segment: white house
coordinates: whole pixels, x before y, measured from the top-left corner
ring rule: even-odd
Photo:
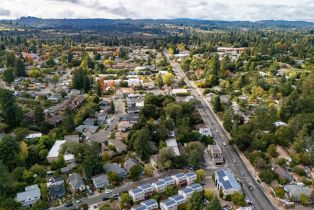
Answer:
[[[223,169],[221,169],[215,172],[215,183],[218,190],[222,190],[223,194],[226,195],[230,195],[234,193],[235,192],[241,192],[241,187],[239,183],[237,181],[234,175],[230,171]]]
[[[168,200],[161,201],[160,204],[160,209],[163,210],[177,210],[178,208],[177,203],[171,199],[166,199]]]
[[[152,186],[152,184],[148,183],[144,184],[143,184],[139,186],[138,187],[138,188],[143,190],[145,194],[145,197],[151,196],[152,195],[154,190]]]
[[[168,199],[175,201],[177,205],[178,206],[182,204],[186,203],[187,200],[186,200],[184,196],[180,195],[175,195],[171,197]]]
[[[176,180],[171,176],[167,177],[164,178],[159,180],[159,181],[162,180],[166,183],[167,187],[173,185],[177,184],[176,183]]]
[[[157,201],[153,199],[148,199],[150,200],[142,201],[141,204],[142,205],[144,206],[147,207],[148,210],[158,209],[158,205]]]
[[[99,189],[100,188],[104,188],[108,186],[109,184],[108,176],[104,174],[102,174],[95,176],[91,177],[92,180],[95,187],[95,188]]]
[[[178,192],[178,194],[183,196],[183,198],[184,196],[186,200],[189,200],[194,192],[191,188],[182,188],[184,189],[180,189]]]
[[[50,163],[58,159],[59,155],[60,152],[63,144],[66,143],[66,140],[57,140],[54,144],[52,148],[50,150],[47,156],[47,159],[49,163]]]
[[[202,192],[203,191],[203,187],[199,184],[197,183],[193,183],[195,184],[188,185],[186,188],[192,189],[194,192]]]
[[[35,203],[41,199],[41,193],[39,188],[37,184],[36,184],[34,185],[33,185],[25,187],[25,190],[26,191],[17,193],[16,197],[16,201],[20,202],[21,203],[23,207],[30,207]]]
[[[152,184],[153,187],[155,191],[159,193],[164,191],[166,189],[167,185],[167,184],[164,180],[160,180]]]
[[[199,133],[202,135],[207,136],[211,136],[212,138],[212,133],[211,129],[206,127],[207,128],[199,128]]]
[[[196,181],[197,177],[196,173],[194,172],[189,172],[185,174],[186,176],[187,181],[187,185],[191,185],[192,184]]]
[[[139,188],[134,188],[136,189],[130,189],[128,192],[129,194],[132,198],[133,202],[135,202],[140,201],[145,199],[145,194],[144,190],[143,190]]]
[[[187,183],[187,179],[185,174],[183,173],[177,173],[179,174],[172,175],[172,177],[175,181],[176,185],[186,185]]]

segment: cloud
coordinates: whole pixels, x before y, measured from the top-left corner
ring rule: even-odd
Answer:
[[[11,13],[10,10],[0,8],[0,17],[3,16],[10,16]]]
[[[160,18],[192,18],[205,19],[228,20],[258,20],[273,19],[277,20],[281,19],[286,20],[310,20],[314,21],[314,0],[283,0],[31,0],[1,0],[1,7],[4,12],[0,12],[0,18],[17,18],[21,16],[35,16],[43,18],[137,18],[151,18],[155,19]]]

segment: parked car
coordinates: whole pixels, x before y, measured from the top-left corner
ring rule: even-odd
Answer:
[[[71,202],[67,203],[63,206],[65,207],[69,207],[73,206],[73,203]]]

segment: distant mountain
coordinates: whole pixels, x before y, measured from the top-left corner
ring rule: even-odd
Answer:
[[[46,29],[75,30],[96,30],[111,31],[136,32],[140,32],[162,30],[161,28],[166,24],[170,24],[178,26],[185,26],[196,27],[208,30],[215,29],[238,28],[245,28],[256,29],[260,28],[281,29],[314,29],[314,23],[312,22],[300,21],[266,20],[254,22],[248,21],[231,21],[209,20],[190,19],[186,18],[174,19],[44,19],[33,17],[22,17],[14,21],[17,25],[35,28]]]

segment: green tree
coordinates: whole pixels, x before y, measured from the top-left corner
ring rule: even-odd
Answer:
[[[6,66],[7,68],[14,67],[15,63],[15,59],[16,60],[14,52],[7,51],[5,55],[5,57],[6,61],[5,59]]]
[[[198,210],[202,209],[203,205],[203,197],[202,193],[198,192],[194,192],[191,197],[189,201],[187,206],[187,210]]]
[[[141,165],[137,164],[138,165],[133,165],[135,166],[131,167],[130,171],[129,176],[132,180],[138,180],[143,171],[143,169]]]
[[[214,106],[214,111],[217,112],[223,111],[222,110],[222,104],[221,103],[220,96],[219,95],[215,97],[214,100],[213,104]]]
[[[65,131],[65,132],[69,133],[73,132],[75,127],[74,118],[73,114],[68,114],[65,118],[64,120],[63,127]]]
[[[171,86],[173,82],[174,78],[174,75],[171,73],[167,73],[163,75],[162,78],[164,84],[168,86]]]
[[[20,148],[19,144],[12,136],[8,135],[5,135],[0,142],[0,161],[2,161],[10,171],[13,170],[16,165],[18,153],[20,152]]]
[[[41,106],[36,106],[34,110],[34,118],[35,122],[38,126],[42,125],[42,124],[45,120],[44,111]]]
[[[108,174],[108,178],[111,184],[111,185],[116,186],[120,183],[120,178],[117,173],[113,172],[109,172]]]
[[[115,112],[115,105],[113,100],[111,100],[110,105],[109,113],[114,114]]]
[[[214,199],[208,202],[210,203],[207,205],[205,209],[208,210],[221,210],[223,209],[217,197],[214,197]]]
[[[133,143],[134,141],[134,145],[133,146],[138,156],[144,160],[148,160],[149,159],[150,151],[149,145],[149,141],[151,141],[151,136],[149,130],[146,128],[142,128],[142,129],[136,132],[132,138],[134,138]]]
[[[3,164],[2,159],[0,162],[0,198],[8,196],[11,191],[12,185],[13,187],[13,182],[12,177],[8,171],[7,167]],[[0,206],[1,208],[1,203]]]
[[[199,181],[203,181],[205,178],[206,173],[204,169],[198,169],[196,172],[197,176],[197,180]]]
[[[157,161],[158,165],[159,168],[164,169],[170,169],[172,166],[172,160],[175,155],[173,149],[171,148],[163,147],[159,152]]]
[[[259,177],[260,175],[261,180],[266,183],[269,184],[274,180],[278,178],[278,175],[276,173],[269,169],[263,171],[261,171]]]
[[[154,83],[157,87],[162,88],[164,84],[162,77],[161,73],[160,75],[159,73],[156,77],[155,81],[154,82]]]
[[[245,199],[245,195],[242,194],[238,192],[236,192],[231,195],[231,200],[235,205],[242,206],[246,205]]]
[[[20,59],[16,59],[15,66],[14,64],[15,72],[16,76],[24,76],[26,75],[25,66],[24,62]]]
[[[185,149],[185,158],[189,166],[196,168],[200,168],[204,162],[204,152],[205,148],[203,144],[199,142],[192,142],[188,143]]]
[[[22,111],[18,105],[16,104],[14,94],[13,96],[13,92],[7,89],[0,89],[0,109],[1,111],[0,116],[5,120],[3,121],[11,127],[9,128],[17,127],[20,123],[22,119]]]
[[[10,68],[6,69],[3,73],[3,81],[4,81],[10,84],[12,82],[13,82],[15,77],[14,76],[14,72],[13,68]]]
[[[122,193],[120,197],[120,206],[123,208],[129,207],[132,203],[132,197],[127,193]]]
[[[306,195],[302,193],[300,197],[300,201],[302,205],[308,205],[309,203],[309,197]]]

